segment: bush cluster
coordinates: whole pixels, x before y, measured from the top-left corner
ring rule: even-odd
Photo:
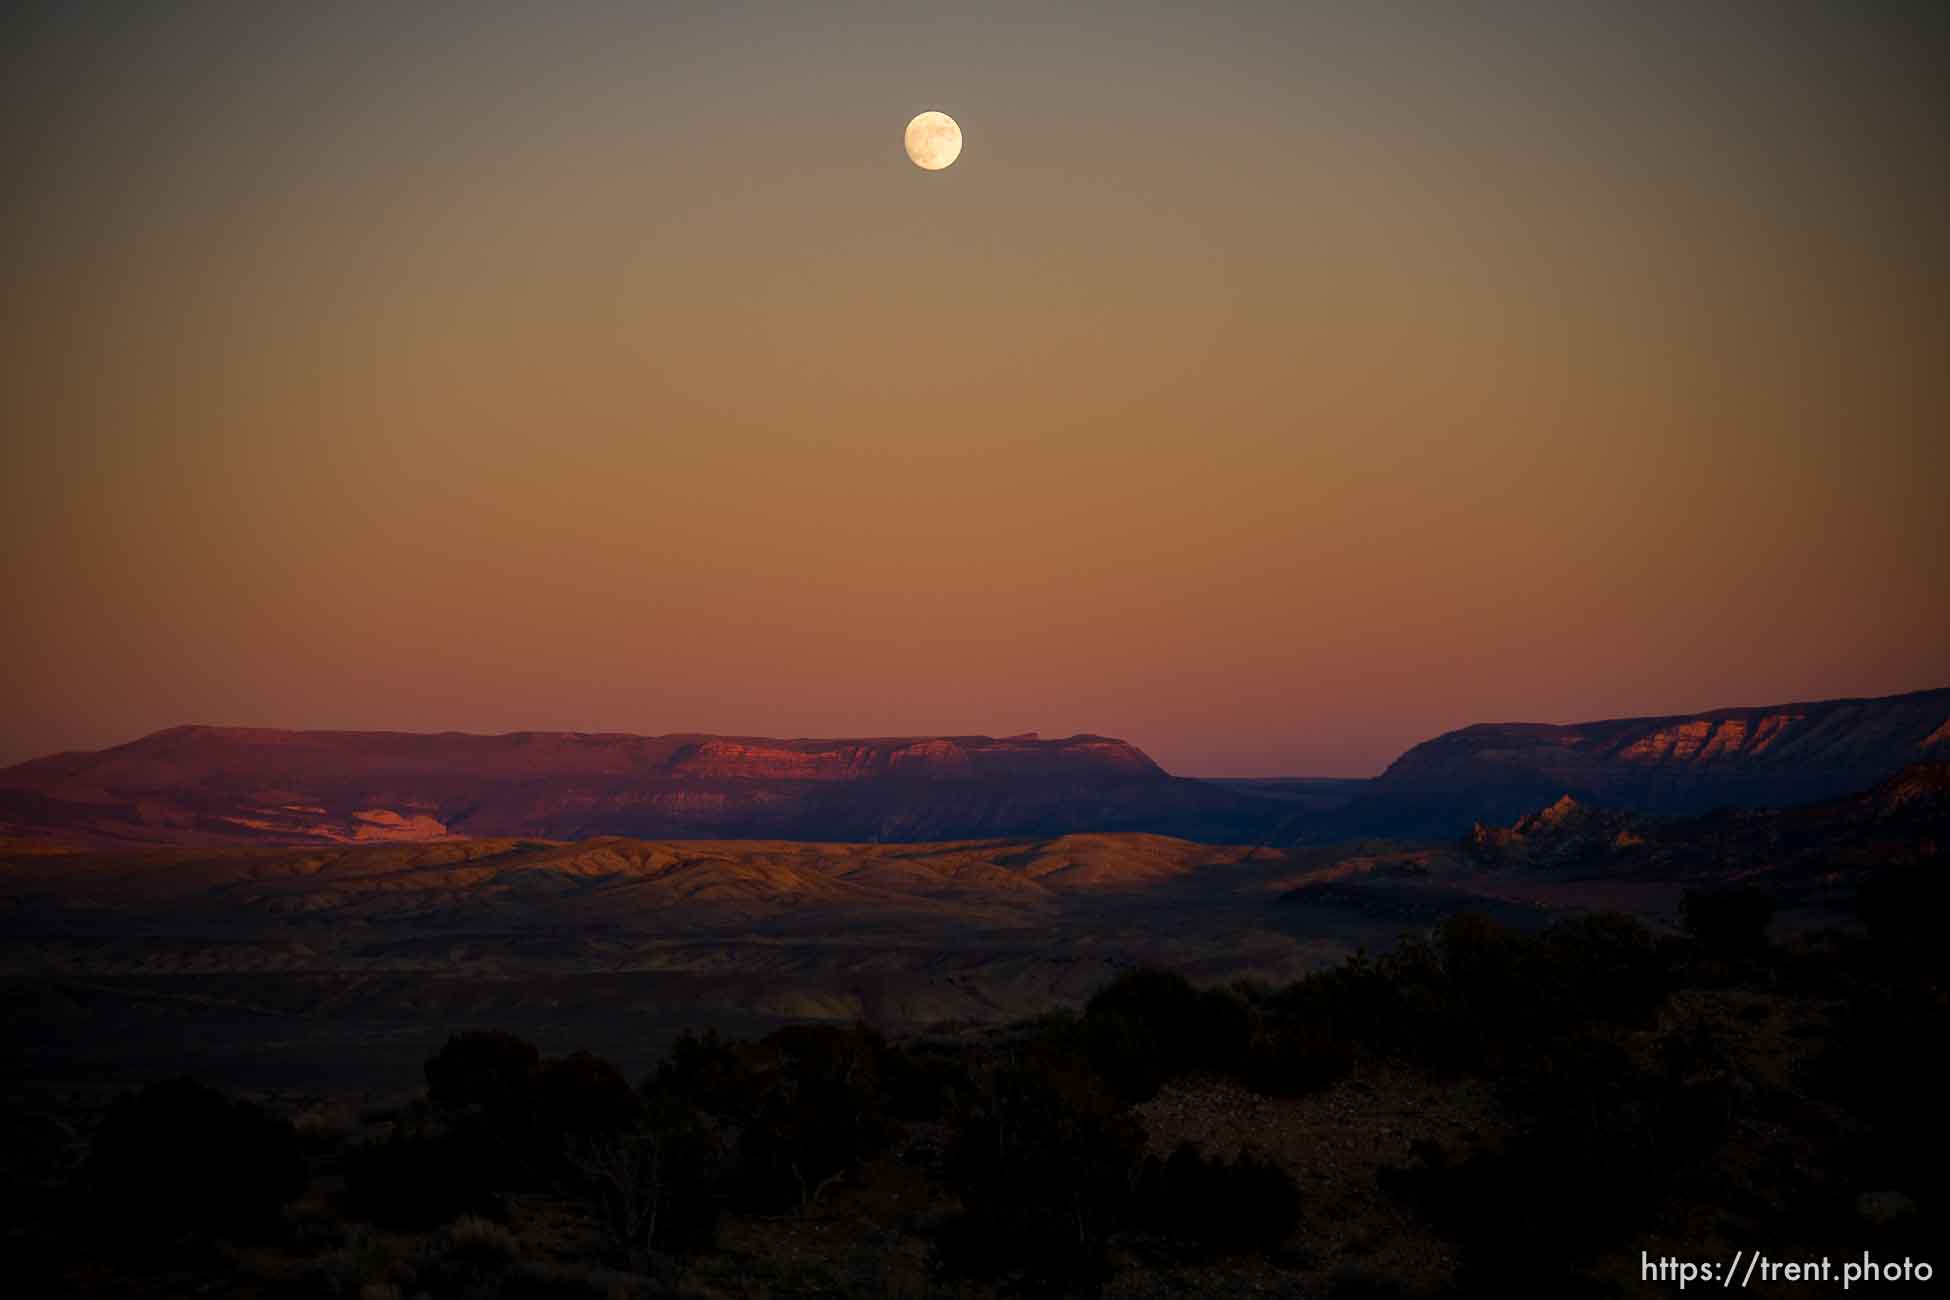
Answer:
[[[82,1176],[96,1209],[117,1228],[108,1240],[133,1246],[189,1235],[240,1239],[263,1235],[278,1226],[281,1209],[304,1190],[308,1174],[297,1136],[289,1123],[244,1100],[234,1100],[192,1079],[178,1078],[152,1084],[115,1102],[97,1132]]]
[[[604,1229],[616,1262],[646,1271],[655,1255],[680,1255],[713,1244],[720,1200],[716,1139],[693,1107],[639,1093],[613,1065],[584,1052],[546,1060],[532,1044],[497,1030],[456,1034],[426,1063],[427,1097],[398,1116],[388,1136],[351,1148],[344,1157],[348,1199],[355,1215],[384,1227],[425,1229],[453,1221],[484,1222],[504,1217],[509,1193],[526,1190],[560,1190],[584,1200]]]
[[[1125,973],[1092,997],[1084,1010],[1083,1025],[1090,1065],[1128,1102],[1148,1100],[1166,1080],[1195,1071],[1234,1072],[1246,1055],[1249,1039],[1248,1011],[1240,1000],[1220,990],[1199,991],[1176,972],[1145,968]]]
[[[1469,913],[1448,918],[1429,936],[1408,936],[1379,960],[1360,955],[1261,998],[1247,1059],[1247,1081],[1266,1093],[1290,1094],[1325,1085],[1347,1073],[1359,1051],[1444,1071],[1499,1070],[1516,1065],[1568,1031],[1590,1024],[1630,1025],[1644,1023],[1668,995],[1669,971],[1648,929],[1630,918],[1607,914],[1564,922],[1538,934],[1523,933]]]
[[[1051,1295],[1098,1289],[1109,1274],[1107,1248],[1111,1236],[1130,1216],[1131,1177],[1143,1157],[1144,1132],[1113,1090],[1080,1057],[1034,1045],[989,1068],[956,1120],[946,1175],[965,1212],[946,1227],[936,1243],[936,1265],[949,1274],[1007,1283],[1030,1294]]]
[[[767,1214],[804,1210],[888,1139],[883,1078],[895,1057],[880,1034],[861,1026],[792,1025],[752,1043],[727,1044],[714,1033],[683,1036],[645,1086],[645,1093],[668,1104],[696,1108],[731,1134],[728,1195],[744,1209]]]
[[[866,1026],[792,1025],[750,1042],[685,1033],[639,1087],[587,1052],[552,1059],[518,1037],[489,1030],[456,1034],[425,1064],[426,1096],[394,1115],[387,1134],[342,1150],[348,1204],[359,1220],[390,1228],[441,1230],[423,1259],[383,1260],[369,1240],[351,1241],[318,1274],[329,1283],[504,1297],[552,1287],[500,1222],[512,1193],[550,1191],[578,1196],[605,1233],[610,1262],[643,1274],[713,1245],[723,1207],[771,1216],[806,1212],[882,1150],[903,1123],[941,1124],[946,1135],[938,1174],[960,1207],[935,1233],[933,1260],[940,1272],[1034,1295],[1098,1290],[1121,1238],[1181,1256],[1276,1248],[1294,1233],[1302,1204],[1286,1170],[1252,1149],[1221,1160],[1187,1144],[1153,1155],[1134,1106],[1184,1076],[1230,1077],[1261,1093],[1292,1096],[1331,1085],[1368,1057],[1501,1079],[1516,1129],[1509,1143],[1459,1159],[1431,1149],[1389,1185],[1478,1258],[1541,1236],[1577,1249],[1599,1224],[1628,1225],[1685,1162],[1713,1149],[1729,1111],[1709,1050],[1680,1032],[1654,1064],[1637,1064],[1619,1047],[1625,1029],[1645,1025],[1667,996],[1671,963],[1642,925],[1618,916],[1587,917],[1532,934],[1461,915],[1375,959],[1363,955],[1280,988],[1199,989],[1177,973],[1140,968],[1120,975],[1077,1012],[1051,1015],[988,1039],[891,1044]],[[124,1099],[104,1125],[87,1168],[91,1188],[130,1223],[167,1231],[195,1223],[263,1225],[305,1185],[301,1146],[288,1124],[183,1080]],[[1695,898],[1686,913],[1701,949],[1751,955],[1766,916],[1755,901]],[[1940,1029],[1941,998],[1858,1004],[1863,1026]],[[170,1197],[154,1196],[156,1169],[182,1171]],[[1901,923],[1871,897],[1863,906],[1884,928]]]

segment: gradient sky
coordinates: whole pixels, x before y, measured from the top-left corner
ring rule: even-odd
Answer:
[[[27,5],[6,39],[4,402],[0,760],[119,742],[175,722],[492,731],[529,728],[831,735],[1091,730],[1126,737],[1185,774],[1369,774],[1414,740],[1475,720],[1563,720],[1950,685],[1950,94],[1950,5],[1928,4],[542,4],[253,3]],[[907,163],[900,132],[925,107],[956,116],[967,148],[940,174]]]

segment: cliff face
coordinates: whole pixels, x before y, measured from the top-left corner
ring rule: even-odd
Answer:
[[[1633,814],[1591,808],[1566,795],[1547,808],[1520,818],[1510,827],[1493,827],[1477,821],[1462,845],[1471,858],[1490,865],[1546,866],[1561,863],[1595,861],[1633,848],[1643,843],[1639,817]]]
[[[1142,751],[1122,741],[1082,735],[1050,743],[1032,734],[996,740],[984,736],[906,740],[767,742],[710,738],[683,747],[673,757],[669,768],[674,774],[701,779],[750,780],[857,781],[892,776],[957,781],[982,776],[1062,775],[1147,778],[1166,775]]]
[[[1501,823],[1566,796],[1603,808],[1672,815],[1693,814],[1724,806],[1779,807],[1833,798],[1869,787],[1911,764],[1950,757],[1950,688],[1896,696],[1717,710],[1703,714],[1571,724],[1481,724],[1445,734],[1408,750],[1378,778],[1349,812],[1347,822],[1364,833],[1459,835],[1475,821]]]
[[[486,835],[576,838],[592,835],[878,840],[948,839],[1085,830],[1144,830],[1211,837],[1245,834],[1260,804],[1251,798],[1168,775],[1139,750],[1121,741],[1086,735],[1051,741],[1033,735],[821,740],[557,733],[503,735],[313,732],[183,726],[98,753],[56,755],[0,771],[0,834],[154,843],[286,842],[317,843],[434,839]]]

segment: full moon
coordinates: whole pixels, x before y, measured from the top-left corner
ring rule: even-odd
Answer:
[[[962,147],[962,133],[954,119],[942,112],[929,110],[916,115],[907,125],[904,137],[906,153],[917,166],[932,171],[944,169],[957,160]]]

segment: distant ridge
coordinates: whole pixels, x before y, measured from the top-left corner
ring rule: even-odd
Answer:
[[[1875,698],[1852,698],[1570,724],[1487,723],[1449,732],[1408,749],[1347,808],[1308,826],[1313,839],[1368,834],[1444,837],[1463,834],[1477,821],[1502,825],[1568,795],[1578,802],[1613,810],[1688,816],[1723,807],[1781,807],[1843,797],[1888,779],[1910,764],[1950,758],[1950,687]]]
[[[1173,776],[1129,742],[1088,733],[1048,740],[1036,734],[790,739],[702,734],[519,732],[495,735],[180,726],[102,751],[60,753],[0,770],[0,837],[100,844],[325,844],[483,837],[797,840],[843,842],[923,842],[1101,832],[1147,832],[1212,843],[1317,844],[1364,837],[1453,839],[1479,822],[1501,826],[1569,795],[1575,802],[1615,811],[1690,816],[1723,807],[1776,808],[1836,798],[1871,787],[1914,763],[1950,760],[1950,687],[1879,698],[1829,700],[1574,724],[1486,723],[1455,730],[1410,748],[1374,781],[1200,781]]]
[[[0,836],[41,835],[103,843],[336,843],[505,836],[575,839],[596,836],[916,841],[1096,830],[1136,830],[1209,838],[1249,838],[1260,803],[1248,796],[1169,775],[1139,749],[1123,741],[1089,734],[1045,741],[1036,735],[785,739],[694,734],[527,732],[501,734],[311,731],[182,725],[99,752],[57,754],[0,771]]]

